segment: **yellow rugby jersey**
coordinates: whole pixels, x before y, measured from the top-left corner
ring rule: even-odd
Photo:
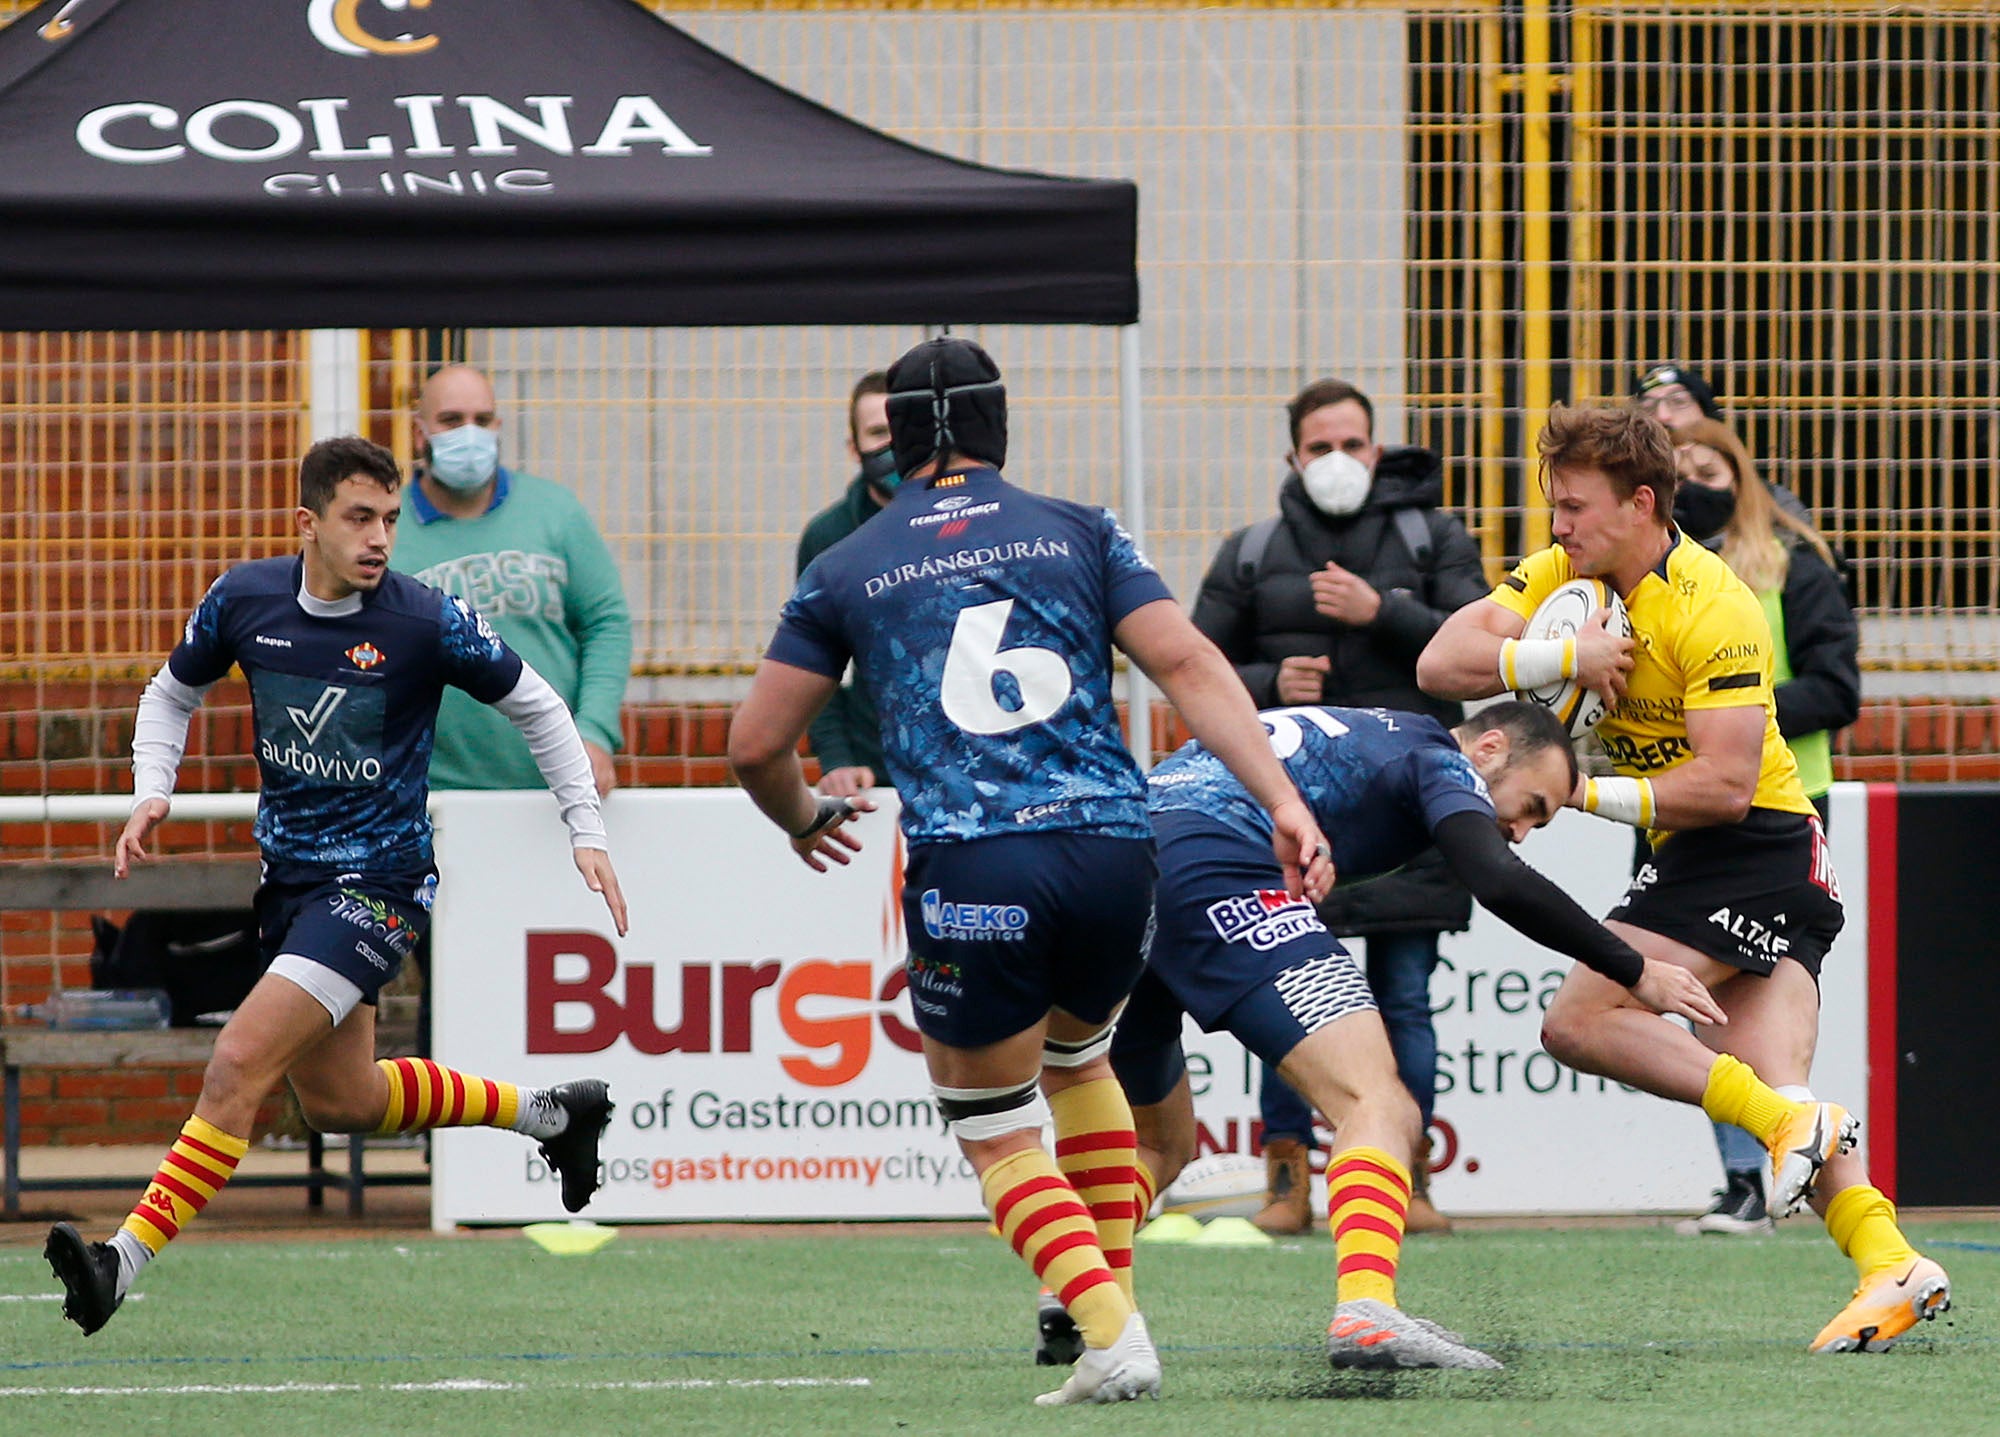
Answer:
[[[1760,772],[1752,806],[1806,815],[1815,812],[1802,787],[1794,759],[1777,728],[1773,695],[1774,642],[1759,599],[1716,554],[1678,535],[1663,561],[1623,597],[1635,635],[1634,665],[1626,692],[1595,730],[1618,773],[1650,778],[1677,767],[1692,755],[1685,724],[1685,711],[1762,704],[1766,717]],[[1558,545],[1526,557],[1489,597],[1526,620],[1552,591],[1575,576],[1566,552]]]

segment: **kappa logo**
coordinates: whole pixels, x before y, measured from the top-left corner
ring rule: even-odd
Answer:
[[[312,36],[325,48],[337,54],[359,57],[373,55],[396,57],[424,53],[437,47],[439,40],[435,34],[419,35],[406,31],[390,39],[377,36],[364,27],[360,14],[363,0],[307,0],[307,22]],[[387,12],[429,8],[430,0],[375,0],[376,7]]]
[[[300,731],[309,745],[316,742],[348,694],[345,689],[335,685],[327,685],[309,711],[287,704],[286,710],[293,723]]]
[[[365,642],[346,651],[345,656],[355,667],[364,671],[369,670],[383,662],[386,656],[371,644]]]

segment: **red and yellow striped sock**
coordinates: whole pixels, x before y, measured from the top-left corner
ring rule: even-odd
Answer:
[[[1327,1173],[1329,1218],[1337,1253],[1337,1303],[1370,1298],[1395,1305],[1395,1279],[1411,1187],[1406,1165],[1379,1148],[1353,1147],[1335,1153]]]
[[[121,1226],[155,1255],[201,1212],[211,1198],[230,1179],[248,1146],[247,1139],[226,1133],[194,1115],[185,1124],[140,1201]]]
[[[1135,1163],[1135,1188],[1136,1200],[1135,1231],[1147,1221],[1157,1197],[1157,1184],[1155,1176],[1149,1166],[1142,1160]]]
[[[1119,1286],[1101,1251],[1089,1212],[1047,1152],[1035,1146],[1007,1155],[985,1170],[981,1178],[982,1194],[1003,1237],[1057,1296],[1078,1325],[1088,1346],[1101,1348],[1113,1345],[1134,1308]]]
[[[1876,1188],[1867,1184],[1856,1184],[1837,1193],[1828,1204],[1824,1219],[1826,1231],[1841,1252],[1855,1262],[1861,1282],[1886,1268],[1914,1261],[1919,1255],[1898,1228],[1894,1205]]]
[[[485,1126],[515,1129],[521,1112],[520,1090],[516,1085],[467,1075],[420,1058],[396,1058],[377,1061],[388,1082],[388,1096],[384,1116],[374,1132],[384,1135],[458,1126]]]
[[[1049,1098],[1056,1136],[1055,1150],[1058,1167],[1085,1204],[1095,1224],[1099,1246],[1119,1286],[1129,1301],[1133,1298],[1133,1240],[1138,1218],[1137,1147],[1132,1113],[1121,1086],[1114,1078],[1104,1077],[1058,1091]]]

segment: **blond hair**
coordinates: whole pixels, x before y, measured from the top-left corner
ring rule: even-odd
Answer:
[[[1758,472],[1748,450],[1727,425],[1706,417],[1671,431],[1676,447],[1698,444],[1715,451],[1732,471],[1735,483],[1735,507],[1723,534],[1721,556],[1742,581],[1756,592],[1782,587],[1789,572],[1790,546],[1777,531],[1811,548],[1830,568],[1835,566],[1830,548],[1812,525],[1778,506]]]

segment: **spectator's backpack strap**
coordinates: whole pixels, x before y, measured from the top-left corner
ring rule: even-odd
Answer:
[[[1417,567],[1427,578],[1434,549],[1424,510],[1413,506],[1393,510],[1393,517],[1400,537],[1414,560]]]
[[[1238,570],[1239,580],[1245,588],[1254,586],[1271,539],[1282,519],[1282,515],[1271,515],[1246,528],[1238,553]]]

